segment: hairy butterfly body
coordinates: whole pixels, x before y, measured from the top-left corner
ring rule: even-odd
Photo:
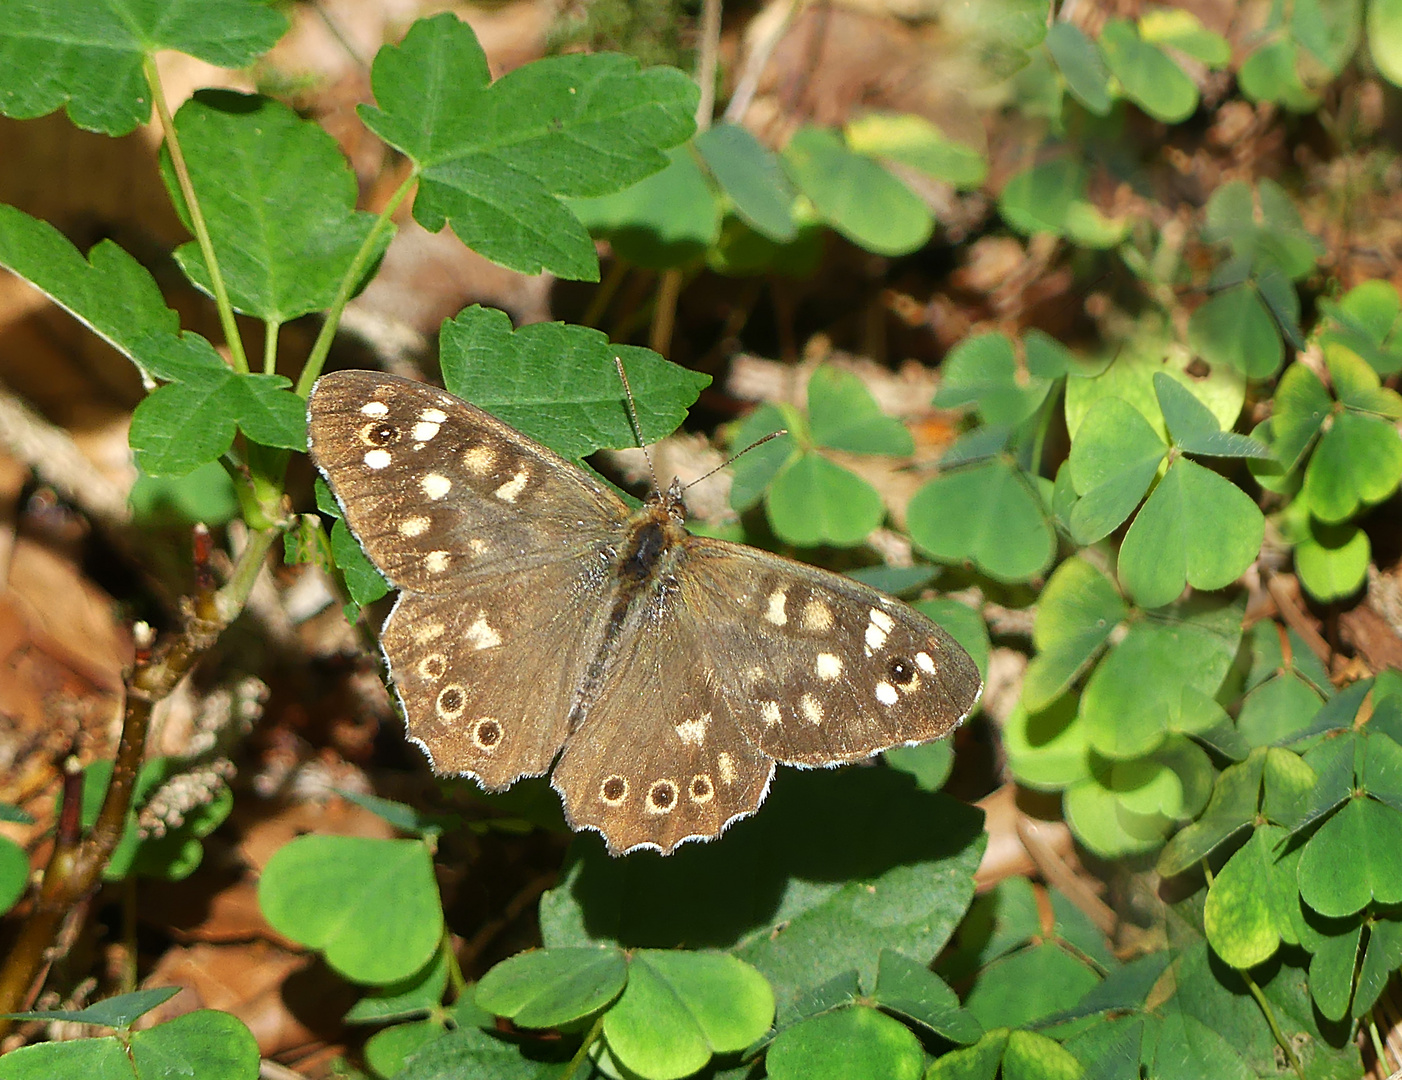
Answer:
[[[973,661],[941,628],[904,605],[847,578],[753,548],[689,534],[678,483],[634,511],[589,474],[476,407],[434,387],[367,370],[326,374],[315,386],[309,401],[310,449],[362,547],[400,595],[380,635],[411,738],[424,749],[438,773],[471,776],[490,791],[550,770],[572,828],[598,830],[614,854],[648,846],[667,853],[688,839],[709,839],[761,806],[777,763],[811,767],[853,762],[890,747],[944,737],[970,714],[983,687]]]

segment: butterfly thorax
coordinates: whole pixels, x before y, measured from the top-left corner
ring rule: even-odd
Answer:
[[[685,512],[680,483],[675,480],[666,493],[653,496],[629,519],[622,543],[614,550],[609,572],[613,580],[611,608],[598,650],[586,670],[569,716],[571,731],[584,719],[611,667],[621,661],[618,643],[627,627],[658,620],[677,592],[677,569],[685,554]]]

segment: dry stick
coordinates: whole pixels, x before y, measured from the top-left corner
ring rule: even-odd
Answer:
[[[737,124],[741,122],[757,90],[760,79],[777,44],[781,41],[801,6],[801,0],[791,0],[788,10],[765,39],[759,42],[747,57],[735,90],[722,118],[726,122]]]
[[[142,761],[153,707],[170,693],[214,643],[239,611],[279,530],[272,528],[253,534],[227,586],[215,592],[206,566],[195,567],[200,587],[188,604],[185,629],[159,655],[152,652],[153,633],[143,623],[136,626],[137,661],[126,681],[126,701],[123,727],[107,793],[93,828],[85,838],[78,839],[79,795],[66,792],[54,849],[44,873],[34,905],[0,971],[0,1014],[24,1009],[46,963],[46,955],[70,911],[93,894],[102,883],[102,872],[125,829],[138,770]],[[196,550],[208,554],[207,534],[197,535]],[[0,1020],[0,1037],[9,1029],[10,1021]]]

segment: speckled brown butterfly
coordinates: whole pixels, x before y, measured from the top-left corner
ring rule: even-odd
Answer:
[[[688,534],[679,483],[635,512],[594,477],[476,407],[428,385],[364,370],[323,376],[309,398],[310,449],[367,555],[401,594],[380,635],[411,736],[440,773],[472,776],[489,791],[550,770],[571,827],[600,831],[614,855],[644,847],[670,852],[686,840],[715,838],[729,823],[757,811],[767,793],[776,761],[805,768],[860,760],[886,748],[942,738],[971,714],[983,687],[974,662],[941,628],[904,605],[850,579],[754,548]]]

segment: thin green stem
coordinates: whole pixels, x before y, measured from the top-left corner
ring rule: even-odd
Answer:
[[[416,184],[418,174],[415,170],[406,178],[389,199],[357,252],[341,282],[297,383],[296,392],[303,398],[308,397],[312,386],[320,375],[340,321],[341,314],[367,269],[373,253],[378,250],[380,238],[392,227],[392,215]]]
[[[1377,1027],[1374,1017],[1370,1012],[1367,1019],[1367,1026],[1369,1034],[1377,1059],[1382,1071],[1391,1073],[1385,1046]]]
[[[579,1048],[570,1061],[560,1080],[572,1080],[580,1066],[586,1058],[591,1047],[598,1039],[601,1034],[605,1014],[601,1013],[590,1028]]]
[[[279,526],[249,532],[248,541],[228,581],[215,595],[214,602],[219,616],[227,626],[242,610],[264,563],[267,553],[283,531]]]
[[[201,210],[153,58],[148,53],[143,60],[143,71],[151,93],[173,169],[190,219],[190,223],[206,264],[220,320],[229,350],[232,367],[240,373],[248,373],[249,367],[232,308],[205,220]]]
[[[276,374],[277,347],[280,324],[271,319],[265,319],[264,327],[263,374]]]
[[[1246,971],[1237,969],[1265,1017],[1273,1036],[1285,1055],[1292,1068],[1301,1079],[1305,1080],[1305,1074],[1301,1064],[1280,1028],[1269,1003],[1256,983]]]

